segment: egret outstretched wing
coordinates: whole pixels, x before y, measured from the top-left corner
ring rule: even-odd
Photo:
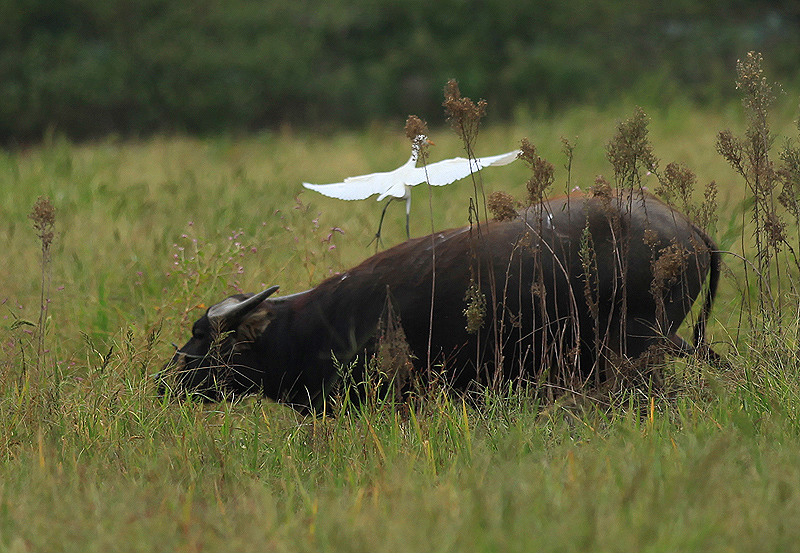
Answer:
[[[459,157],[432,163],[424,167],[416,168],[423,173],[422,180],[425,181],[425,173],[427,173],[428,181],[432,186],[440,186],[448,184],[466,177],[471,173],[476,172],[488,166],[499,166],[508,164],[516,160],[520,151],[516,150],[503,154],[480,158],[468,159]]]
[[[380,194],[378,201],[387,196],[401,198],[406,195],[405,185],[419,184],[419,181],[412,184],[407,181],[417,178],[414,171],[417,156],[413,155],[403,166],[392,171],[386,172],[380,172],[346,178],[342,183],[320,184],[303,183],[304,187],[318,192],[329,197],[345,200],[362,200],[376,194]]]
[[[386,188],[390,186],[391,180],[384,178],[376,178],[376,174],[354,177],[350,177],[339,183],[323,184],[302,183],[304,187],[315,191],[332,198],[347,200],[362,200],[368,198],[373,195],[383,192]]]

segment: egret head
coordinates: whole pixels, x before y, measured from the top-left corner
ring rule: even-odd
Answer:
[[[412,156],[416,162],[420,157],[424,158],[427,152],[427,147],[435,144],[424,134],[417,134],[412,140]]]

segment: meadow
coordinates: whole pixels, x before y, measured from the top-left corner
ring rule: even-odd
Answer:
[[[731,364],[722,370],[697,359],[673,360],[665,368],[668,390],[632,390],[595,402],[542,404],[519,392],[488,392],[478,405],[443,391],[413,409],[374,405],[333,417],[303,417],[284,406],[254,397],[232,404],[173,403],[157,396],[153,378],[207,306],[236,291],[257,291],[277,283],[282,294],[300,291],[374,253],[373,238],[382,206],[375,201],[341,202],[301,189],[301,181],[322,183],[399,166],[411,151],[400,124],[376,124],[360,132],[316,132],[286,128],[254,135],[195,138],[172,136],[75,144],[53,132],[41,144],[0,153],[0,230],[5,252],[0,278],[0,551],[793,551],[800,542],[800,385],[798,381],[796,272],[783,256],[771,259],[783,280],[765,282],[783,317],[761,310],[758,280],[744,268],[758,265],[746,185],[716,149],[718,131],[729,129],[743,136],[749,123],[739,104],[707,111],[679,104],[648,112],[651,143],[663,166],[675,160],[697,173],[697,199],[712,179],[718,190],[714,236],[729,255],[708,335]],[[525,136],[557,167],[553,194],[613,176],[605,149],[619,121],[631,116],[634,106],[625,104],[604,109],[575,108],[553,117],[519,112],[514,123],[499,125],[486,117],[474,148],[478,156],[514,150]],[[413,190],[411,236],[467,223],[472,184],[467,179],[443,188]],[[530,170],[518,162],[480,175],[485,193],[503,190],[522,200]],[[46,262],[29,214],[40,195],[55,206],[54,237]],[[464,154],[461,141],[442,121],[432,123],[430,162]],[[797,98],[781,96],[769,119],[775,137],[796,137]],[[405,239],[403,207],[390,205],[382,237],[387,247]],[[562,137],[575,145],[572,167],[566,170]],[[645,186],[656,188],[655,177],[645,176]]]

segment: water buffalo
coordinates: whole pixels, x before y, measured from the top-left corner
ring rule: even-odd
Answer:
[[[393,314],[403,331],[416,370],[424,374],[432,367],[458,390],[473,384],[522,379],[535,384],[552,383],[568,387],[614,379],[621,362],[638,358],[658,345],[682,356],[696,350],[675,333],[708,280],[708,288],[694,328],[696,348],[710,351],[704,344],[705,325],[716,291],[721,266],[714,242],[685,216],[644,191],[619,192],[608,189],[554,198],[521,211],[516,218],[453,229],[401,243],[304,292],[270,299],[277,285],[257,294],[236,294],[211,307],[193,326],[191,339],[177,351],[170,363],[173,393],[197,392],[207,399],[256,392],[302,409],[318,407],[339,379],[342,365],[356,371],[375,350],[380,323]]]

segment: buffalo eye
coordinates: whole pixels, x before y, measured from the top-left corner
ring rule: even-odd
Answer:
[[[192,336],[194,339],[202,341],[206,338],[206,334],[203,330],[198,328],[194,328],[193,330],[192,328]]]

